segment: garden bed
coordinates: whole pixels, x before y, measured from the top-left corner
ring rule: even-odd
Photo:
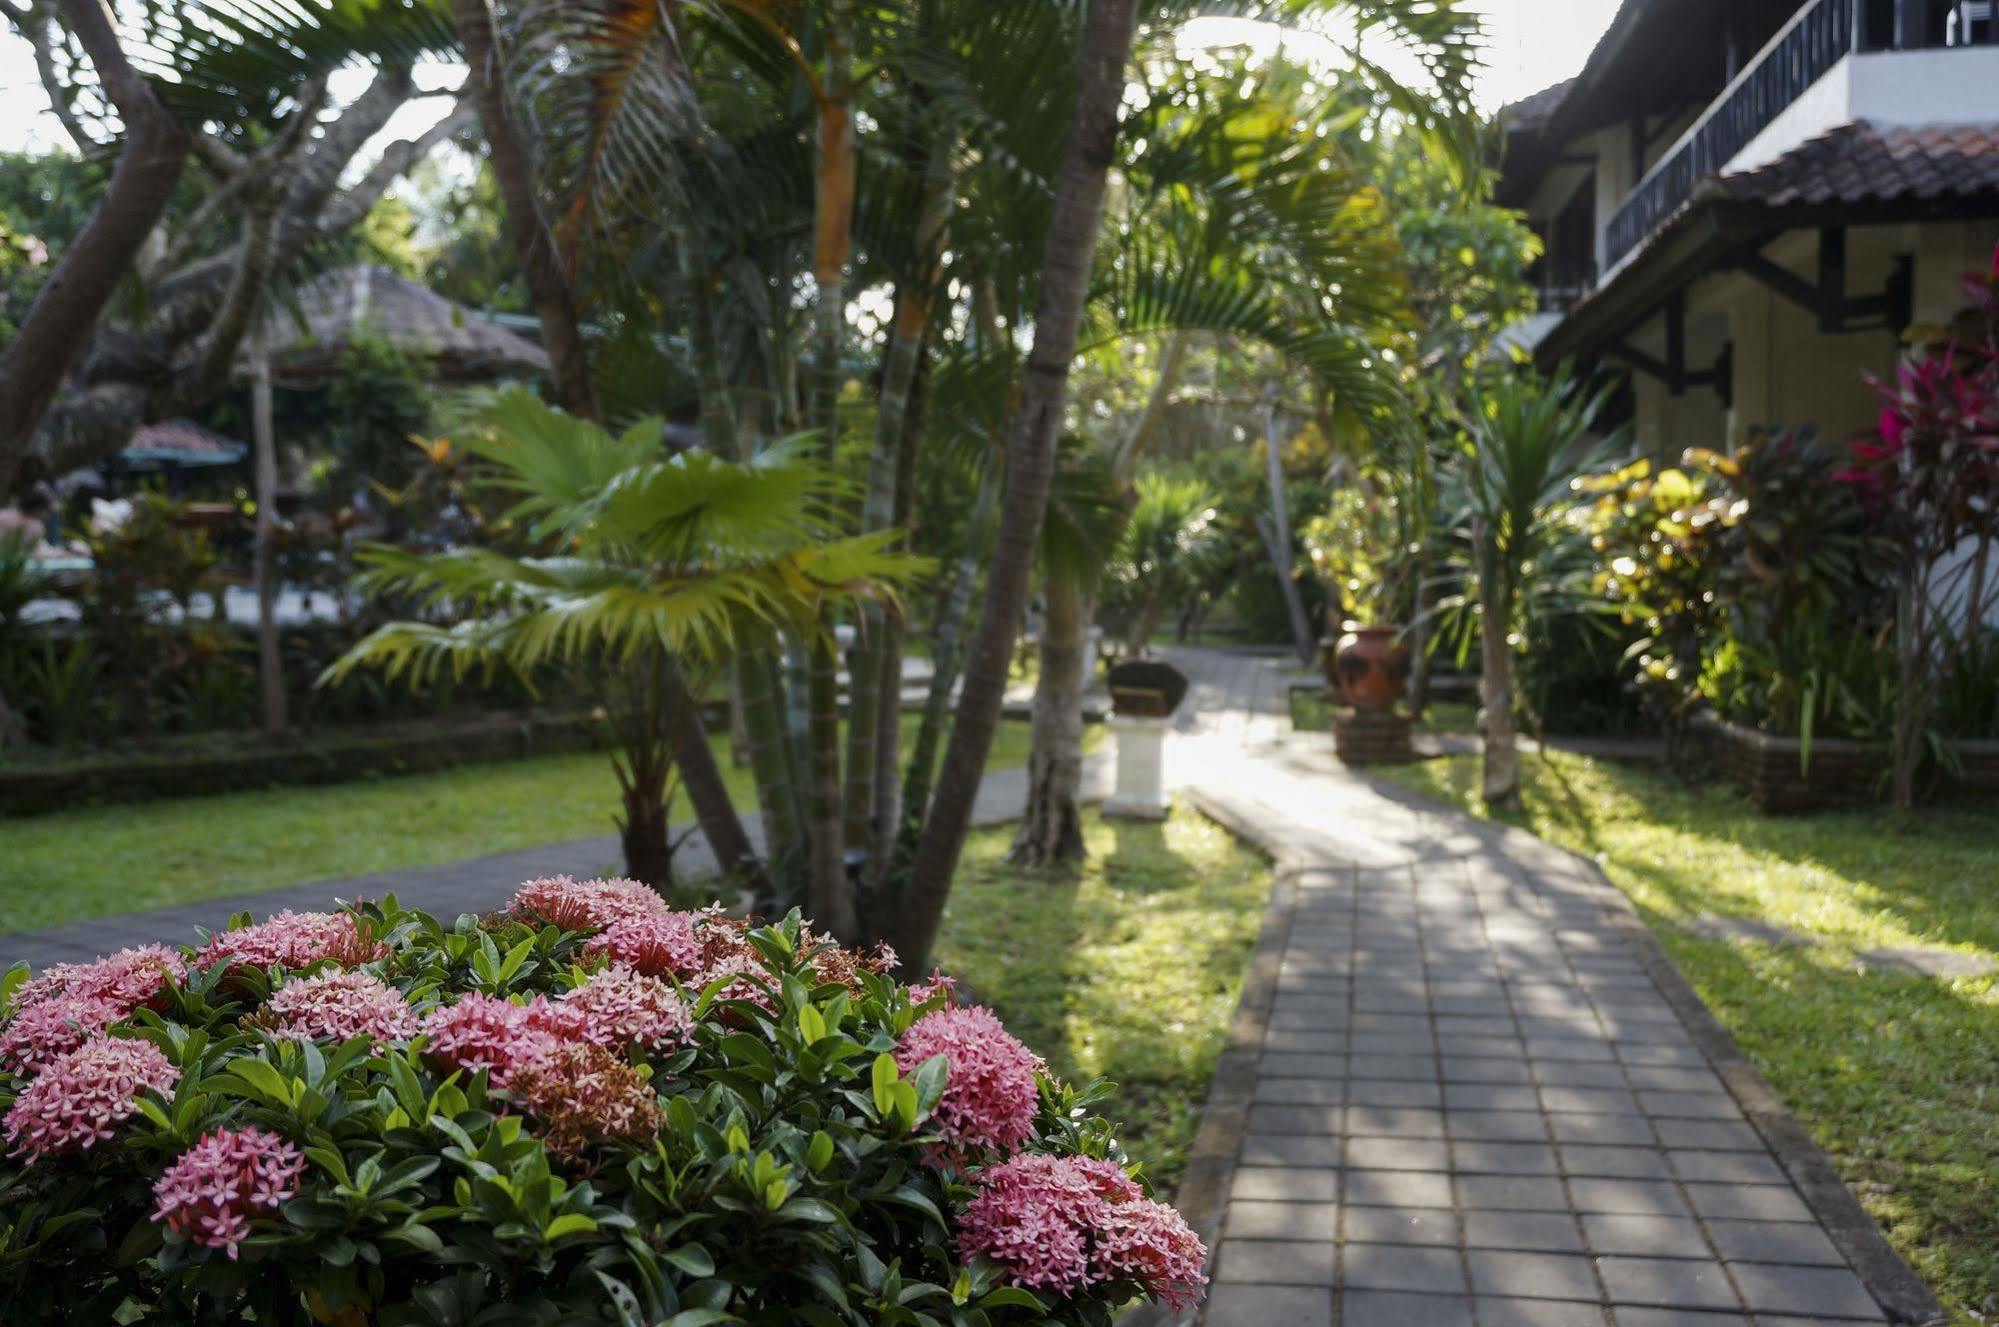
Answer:
[[[131,753],[64,759],[33,759],[0,767],[0,816],[34,815],[94,804],[219,793],[254,788],[326,784],[373,776],[430,772],[468,763],[592,750],[603,746],[603,719],[600,711],[580,710],[564,712],[506,712],[368,726],[356,731],[332,731],[271,738],[244,734],[201,742],[179,742]]]
[[[1704,714],[1695,722],[1715,762],[1758,809],[1767,813],[1798,813],[1879,801],[1891,767],[1885,744],[1839,739],[1816,738],[1808,745],[1801,739],[1775,736]],[[1944,784],[1956,791],[1999,794],[1999,741],[1965,741],[1954,744],[1960,768],[1943,776]]]

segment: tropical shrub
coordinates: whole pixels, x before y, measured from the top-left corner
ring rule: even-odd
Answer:
[[[838,949],[793,915],[767,927],[669,907],[636,882],[531,881],[498,913],[446,923],[387,902],[234,924],[195,947],[148,946],[34,975],[17,966],[0,987],[0,1318],[9,1323],[237,1321],[395,1325],[496,1324],[1103,1324],[1138,1295],[1185,1303],[1203,1282],[1204,1249],[1175,1211],[1150,1200],[1097,1108],[1106,1089],[1063,1085],[986,1010],[961,1003],[945,977],[907,987],[888,977],[892,954]]]
[[[1913,804],[1918,766],[1940,745],[1934,730],[1935,696],[1942,679],[1961,670],[1957,652],[1984,650],[1983,630],[1999,612],[1999,252],[1989,270],[1967,274],[1961,285],[1971,300],[1951,327],[1919,349],[1889,380],[1874,383],[1882,404],[1877,434],[1853,446],[1853,465],[1842,477],[1859,492],[1888,538],[1897,579],[1895,638],[1899,675],[1893,746],[1893,782],[1896,804],[1905,811]]]
[[[1339,601],[1332,605],[1333,613],[1370,625],[1394,625],[1404,621],[1414,563],[1411,550],[1418,537],[1408,508],[1403,504],[1387,474],[1369,468],[1334,488],[1327,509],[1306,523],[1301,535],[1315,571]]]

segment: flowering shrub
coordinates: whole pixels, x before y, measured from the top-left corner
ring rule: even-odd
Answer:
[[[1141,1296],[1185,1304],[1204,1282],[1205,1249],[1174,1211],[1150,1200],[1095,1108],[1106,1089],[1065,1087],[985,1009],[963,1004],[945,977],[907,988],[888,976],[892,955],[839,950],[796,918],[759,928],[709,913],[674,912],[642,886],[557,879],[529,883],[502,912],[445,923],[388,903],[238,926],[187,950],[155,946],[0,983],[0,1320],[8,1324],[192,1320],[407,1325],[475,1323],[760,1324],[1104,1325]]]

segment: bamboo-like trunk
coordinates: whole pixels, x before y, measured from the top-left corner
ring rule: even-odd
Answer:
[[[1058,578],[1047,584],[1039,654],[1040,670],[1033,711],[1033,738],[1028,771],[1027,803],[1009,855],[1014,864],[1032,868],[1045,868],[1082,861],[1085,852],[1081,829],[1082,701],[1087,681],[1084,675],[1087,624],[1091,615],[1091,597],[1082,587]]]
[[[254,556],[254,576],[257,599],[257,637],[264,726],[267,735],[279,735],[288,727],[287,702],[280,639],[275,612],[278,587],[275,560],[277,527],[276,504],[278,483],[274,434],[271,367],[267,349],[260,337],[254,358],[252,388],[253,442],[255,453],[256,514]]]
[[[809,900],[813,918],[821,929],[843,943],[859,942],[856,881],[848,874],[843,847],[840,801],[841,794],[837,694],[837,656],[831,639],[821,638],[812,644],[810,658],[810,804],[809,845],[812,870]]]
[[[965,628],[969,618],[971,603],[997,516],[997,482],[989,472],[981,484],[968,525],[965,546],[933,623],[933,672],[921,718],[903,778],[900,813],[893,853],[884,880],[883,894],[893,903],[905,886],[928,809],[939,749],[943,742],[951,714],[951,694],[957,684],[964,653]]]
[[[999,720],[1011,656],[1030,589],[1037,543],[1052,486],[1056,452],[1116,143],[1136,18],[1134,0],[1092,0],[1085,29],[1073,115],[1057,179],[1049,234],[1044,253],[1034,341],[1009,439],[1004,506],[977,633],[973,637],[960,707],[892,938],[905,963],[918,972],[927,966],[970,824],[972,809]]]
[[[901,822],[901,744],[902,676],[907,619],[904,612],[890,613],[884,621],[884,651],[877,721],[874,825],[876,833],[870,851],[869,897],[864,898],[864,929],[871,930],[880,884],[889,869]],[[925,432],[926,400],[922,387],[923,369],[919,364],[918,381],[906,420],[897,462],[896,496],[893,527],[907,531],[911,518],[918,451]]]
[[[920,269],[898,289],[895,316],[883,364],[875,440],[870,457],[862,515],[863,533],[890,529],[898,502],[901,459],[910,443],[912,403],[936,292],[944,238],[953,197],[951,164],[952,142],[934,142],[926,158],[924,197],[914,237]],[[878,603],[866,603],[860,611],[860,631],[852,658],[843,834],[848,850],[871,853],[880,832],[877,756],[886,679],[896,682],[899,704],[899,676],[891,677],[885,669],[889,652],[887,615]]]
[[[1497,551],[1485,546],[1489,533],[1481,523],[1474,523],[1473,542],[1478,551],[1483,717],[1482,798],[1490,809],[1516,811],[1519,807],[1519,764],[1513,715],[1512,652],[1508,637],[1511,608],[1510,597],[1502,584]]]
[[[736,678],[748,737],[749,759],[764,827],[766,851],[775,877],[781,882],[796,879],[803,845],[803,808],[797,797],[800,782],[792,772],[783,704],[778,695],[778,657],[773,647],[741,652],[736,661]]]

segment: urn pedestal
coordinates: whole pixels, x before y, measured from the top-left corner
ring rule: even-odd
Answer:
[[[1150,821],[1165,820],[1169,811],[1164,782],[1163,751],[1170,720],[1166,718],[1114,715],[1108,722],[1117,742],[1116,789],[1101,811],[1108,818]]]

